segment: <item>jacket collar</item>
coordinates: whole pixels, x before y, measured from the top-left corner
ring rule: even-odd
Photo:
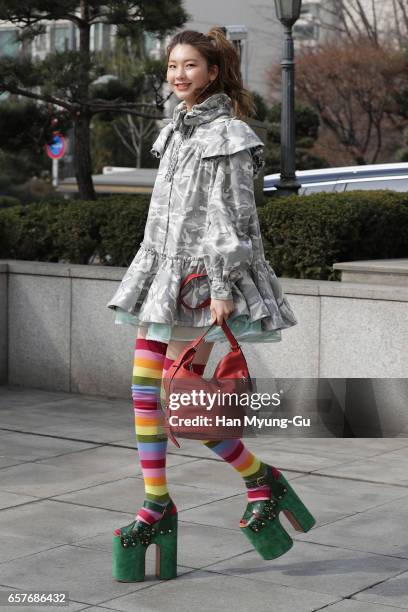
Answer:
[[[173,117],[160,132],[158,137],[152,146],[151,153],[158,158],[162,156],[172,133],[177,130],[186,136],[194,130],[194,126],[211,121],[221,115],[231,116],[232,108],[232,102],[230,97],[226,93],[219,92],[209,97],[200,104],[194,105],[191,111],[187,112],[186,105],[184,101],[180,103],[174,108]]]
[[[232,102],[230,97],[226,94],[222,92],[217,92],[209,97],[200,104],[193,105],[192,110],[187,112],[185,100],[181,102],[174,108],[172,121],[174,130],[184,131],[186,126],[193,126],[209,122],[221,115],[225,115],[230,116],[232,111]]]

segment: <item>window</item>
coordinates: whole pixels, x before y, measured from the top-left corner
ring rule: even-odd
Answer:
[[[156,36],[150,32],[144,31],[144,39],[145,51],[148,56],[154,55],[158,45],[158,40]]]
[[[299,39],[317,39],[318,35],[318,28],[314,23],[310,21],[303,20],[294,25],[293,30],[294,36]]]
[[[17,29],[10,29],[8,30],[0,30],[0,57],[15,57],[18,55],[21,44],[17,39]]]
[[[315,184],[308,185],[308,184],[303,185],[299,191],[300,196],[301,195],[308,195],[313,193],[324,192],[330,192],[334,191],[335,183],[322,183],[317,185]]]
[[[97,51],[101,51],[103,48],[103,24],[101,23],[97,23],[90,26],[93,31],[93,50]]]
[[[388,189],[403,192],[408,191],[408,177],[403,177],[401,178],[390,178],[378,180],[355,181],[347,183],[346,188],[347,191],[356,190],[365,190]]]
[[[70,30],[69,25],[65,26],[60,25],[55,27],[55,41],[54,45],[55,47],[55,51],[60,51],[60,52],[68,50],[70,47]]]

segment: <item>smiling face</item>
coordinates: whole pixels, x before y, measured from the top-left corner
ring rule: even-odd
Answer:
[[[218,66],[214,65],[208,68],[206,60],[196,48],[188,44],[178,44],[172,50],[169,57],[167,72],[167,81],[178,98],[185,101],[189,112],[203,89],[210,86],[212,81],[217,77],[219,71]]]

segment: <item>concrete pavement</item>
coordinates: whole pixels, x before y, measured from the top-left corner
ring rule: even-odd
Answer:
[[[181,450],[169,443],[168,478],[170,491],[179,511],[179,577],[173,581],[161,581],[153,576],[154,547],[148,548],[146,579],[143,583],[118,583],[111,578],[111,546],[113,529],[130,523],[143,500],[143,481],[136,450],[131,399],[125,400],[7,386],[0,386],[0,594],[5,591],[69,591],[70,606],[45,608],[51,610],[179,611],[270,610],[274,612],[300,612],[324,610],[331,612],[394,612],[408,609],[408,438],[290,438],[256,438],[247,440],[248,447],[265,461],[280,468],[317,519],[317,525],[306,534],[297,533],[282,514],[281,521],[295,541],[292,550],[276,560],[263,561],[239,530],[238,523],[247,503],[241,476],[197,441],[180,440]],[[6,607],[0,609],[28,612],[42,607]]]

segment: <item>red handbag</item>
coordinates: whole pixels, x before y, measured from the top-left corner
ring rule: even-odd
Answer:
[[[240,400],[243,394],[249,394],[253,387],[246,360],[240,346],[225,321],[224,319],[221,326],[230,343],[231,351],[218,362],[211,380],[204,378],[192,370],[192,362],[198,347],[207,332],[215,326],[217,322],[212,323],[210,327],[184,349],[168,370],[163,378],[163,385],[166,399],[165,418],[165,428],[168,436],[176,446],[181,447],[174,436],[192,439],[219,440],[227,438],[241,438],[244,430],[245,409]],[[208,276],[204,274],[190,274],[181,283],[180,290],[194,278]],[[194,308],[185,303],[180,295],[179,300],[189,309],[202,308],[211,304],[211,298],[206,299],[203,303]],[[195,403],[198,395],[202,399],[200,404]],[[187,394],[182,402],[182,394]],[[230,400],[225,404],[225,398]],[[179,402],[175,401],[178,396]]]

